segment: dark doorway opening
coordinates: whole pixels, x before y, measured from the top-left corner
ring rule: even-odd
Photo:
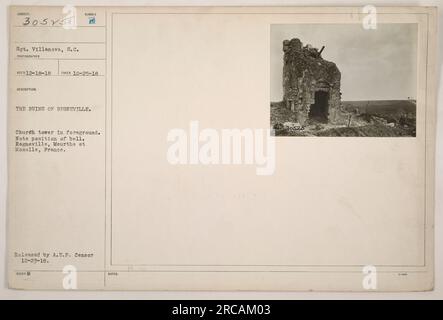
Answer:
[[[319,122],[327,122],[328,120],[328,105],[329,93],[326,91],[316,91],[315,94],[315,103],[310,106],[309,117],[310,120],[313,120]]]

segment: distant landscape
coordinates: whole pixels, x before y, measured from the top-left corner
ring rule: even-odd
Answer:
[[[376,100],[374,101],[343,101],[342,104],[345,109],[352,112],[354,108],[355,109],[362,113],[372,114],[397,115],[412,113],[415,114],[416,109],[416,105],[415,100]]]
[[[287,109],[282,102],[275,102],[271,103],[271,126],[275,131],[275,136],[355,136],[378,137],[387,137],[406,136],[415,137],[416,133],[416,104],[415,100],[373,100],[371,101],[342,101],[341,105],[340,116],[342,120],[339,124],[323,123],[319,123],[313,120],[308,120],[304,127],[297,126],[297,121],[294,113]]]

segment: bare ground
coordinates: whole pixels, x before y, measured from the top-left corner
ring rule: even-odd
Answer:
[[[377,113],[356,113],[349,112],[346,116],[351,115],[351,123],[349,126],[345,125],[335,125],[327,123],[317,123],[313,121],[307,123],[305,127],[301,129],[294,130],[282,127],[284,122],[297,122],[295,114],[286,108],[280,103],[271,103],[271,127],[275,129],[275,136],[319,136],[370,137],[414,137],[416,133],[415,130],[415,113],[401,111],[397,112],[391,110],[382,113],[379,109]]]

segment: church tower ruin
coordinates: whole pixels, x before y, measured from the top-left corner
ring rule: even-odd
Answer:
[[[296,114],[297,121],[302,125],[309,122],[333,123],[338,120],[341,100],[340,84],[341,74],[335,63],[323,59],[321,55],[324,46],[320,51],[308,45],[304,46],[298,38],[283,41],[284,60],[283,73],[283,100],[286,107]]]

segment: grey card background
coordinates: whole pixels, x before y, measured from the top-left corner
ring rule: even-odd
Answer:
[[[19,291],[7,289],[5,260],[6,244],[6,180],[7,173],[6,160],[6,122],[7,88],[8,42],[7,17],[8,5],[66,5],[67,1],[15,1],[7,0],[0,3],[0,16],[3,22],[0,26],[0,66],[1,70],[0,85],[0,126],[1,130],[0,149],[0,175],[1,179],[0,190],[0,232],[2,236],[0,242],[0,299],[47,299],[51,298],[68,299],[95,299],[99,298],[116,299],[126,298],[139,299],[292,299],[364,299],[443,299],[443,244],[442,219],[443,197],[441,197],[443,184],[443,159],[441,139],[443,135],[442,121],[443,89],[439,80],[437,132],[436,187],[435,231],[435,266],[436,274],[434,291],[418,293],[307,293],[293,292],[191,292],[126,292],[124,296],[118,292],[59,292]],[[69,3],[75,5],[214,5],[260,5],[337,6],[366,6],[367,1],[350,0],[337,1],[321,0],[303,1],[288,0],[284,1],[247,0],[239,1],[206,1],[200,0],[176,1],[155,1],[135,0],[123,2],[119,1],[97,1],[93,2],[70,0]],[[421,1],[403,0],[400,5],[407,6],[420,5],[435,6],[439,7],[439,31],[441,34],[443,23],[443,4],[439,1]],[[370,4],[377,5],[399,5],[399,2],[393,1],[373,0]],[[441,70],[443,45],[439,42],[439,55],[437,68]],[[441,71],[438,75],[441,80]]]

